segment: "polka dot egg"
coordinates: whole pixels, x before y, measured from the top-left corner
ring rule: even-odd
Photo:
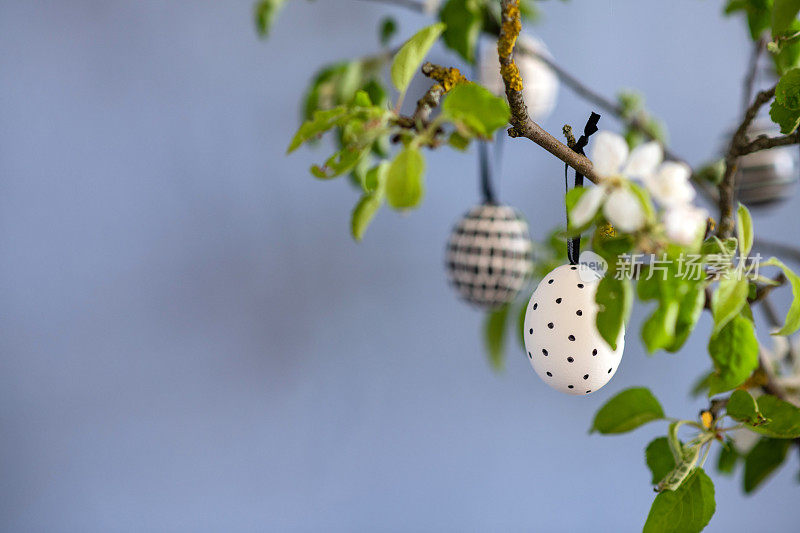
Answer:
[[[532,267],[531,254],[532,247],[526,222],[516,210],[510,206],[490,203],[486,203],[474,207],[457,223],[451,234],[447,245],[446,264],[449,280],[465,301],[484,309],[492,309],[513,300],[522,288]]]
[[[534,369],[540,378],[552,388],[568,394],[585,395],[596,391],[605,385],[616,372],[621,359],[624,346],[624,329],[620,332],[616,350],[612,350],[599,333],[595,324],[597,309],[595,297],[600,276],[588,267],[581,265],[563,265],[553,270],[542,279],[529,301],[524,322],[524,337],[527,354]]]

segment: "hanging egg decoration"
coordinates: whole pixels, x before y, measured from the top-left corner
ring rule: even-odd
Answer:
[[[736,179],[736,190],[737,198],[743,203],[749,206],[767,205],[788,198],[791,194],[794,187],[800,177],[800,170],[798,166],[798,150],[796,146],[782,146],[756,152],[744,156],[740,159]],[[760,135],[776,136],[781,132],[769,121],[757,119],[748,131],[748,136],[751,141]]]
[[[586,265],[561,265],[545,276],[534,291],[527,307],[524,322],[524,340],[528,357],[538,376],[551,387],[561,392],[577,395],[586,395],[596,391],[608,383],[618,369],[624,348],[624,326],[618,337],[616,350],[612,350],[597,330],[595,323],[597,312],[595,296],[601,276]]]
[[[559,85],[558,77],[543,61],[530,55],[521,53],[515,53],[515,59],[523,81],[523,94],[530,116],[537,121],[542,121],[548,117],[555,106]],[[494,93],[500,96],[505,96],[505,89],[503,81],[500,75],[500,67],[496,46],[485,46],[481,52],[479,79],[480,83]],[[518,44],[525,48],[531,49],[540,54],[549,57],[549,52],[542,41],[526,35],[519,35]]]
[[[483,309],[493,309],[512,301],[522,288],[532,268],[531,250],[532,246],[526,221],[513,207],[492,203],[484,203],[474,207],[456,224],[449,238],[446,251],[446,266],[449,280],[464,300]]]

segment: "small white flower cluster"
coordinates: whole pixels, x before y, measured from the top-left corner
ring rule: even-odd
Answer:
[[[640,199],[625,185],[624,180],[638,180],[642,182],[656,201],[664,208],[662,219],[668,239],[678,244],[689,245],[697,241],[701,229],[706,227],[707,211],[692,204],[696,193],[689,181],[691,169],[683,163],[669,161],[663,162],[663,150],[658,142],[650,142],[637,146],[630,154],[626,141],[620,135],[603,130],[594,136],[591,157],[595,170],[605,180],[601,184],[586,191],[570,212],[570,222],[577,228],[589,222],[601,208],[604,216],[616,229],[628,233],[641,229],[646,221],[646,214]]]

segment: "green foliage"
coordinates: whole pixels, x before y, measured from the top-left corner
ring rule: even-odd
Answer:
[[[397,31],[397,25],[396,20],[392,17],[386,16],[381,22],[379,26],[379,40],[382,46],[387,46],[391,39]]]
[[[663,409],[658,401],[647,388],[641,387],[627,389],[619,393],[606,402],[598,411],[595,416],[591,431],[596,431],[603,434],[611,434],[624,433],[637,428],[644,424],[664,417]]]
[[[674,339],[676,328],[678,313],[680,306],[679,301],[673,301],[662,302],[644,323],[642,328],[641,335],[644,344],[648,351],[652,353],[660,349],[665,348],[671,345]]]
[[[645,108],[645,101],[643,96],[639,92],[629,90],[619,92],[617,96],[618,105],[622,116],[626,124],[635,123],[639,126],[635,127],[627,125],[624,133],[625,140],[631,149],[646,141],[651,137],[665,145],[667,138],[666,128],[662,122],[650,114]],[[645,130],[650,136],[645,135],[642,130]]]
[[[751,430],[768,437],[783,439],[792,439],[800,437],[800,409],[790,403],[771,395],[765,394],[758,398],[757,403],[759,411],[768,421],[760,425],[750,427]]]
[[[755,399],[745,390],[736,390],[731,394],[726,406],[727,414],[731,417],[752,426],[760,425],[768,421],[760,412]]]
[[[740,203],[737,210],[737,219],[736,224],[737,236],[739,244],[740,254],[743,257],[747,257],[751,251],[754,237],[752,219],[748,209],[744,205]]]
[[[780,267],[791,286],[793,298],[792,303],[784,321],[784,324],[779,331],[774,334],[779,335],[790,335],[800,329],[800,277],[782,262],[774,257],[762,264]]]
[[[715,372],[710,379],[709,388],[709,395],[714,395],[735,388],[744,382],[758,366],[758,358],[759,348],[754,329],[753,322],[740,314],[736,314],[718,333],[712,335],[708,346],[708,350],[714,364]]]
[[[718,334],[725,326],[739,314],[746,302],[748,294],[748,280],[735,275],[729,278],[720,280],[717,290],[714,293],[711,300],[711,305],[714,322],[714,334]]]
[[[772,15],[772,35],[776,37],[785,31],[788,30],[800,10],[800,0],[774,0],[774,5]]]
[[[445,25],[441,23],[437,23],[422,29],[409,39],[401,48],[395,56],[391,68],[391,78],[396,88],[400,93],[404,93],[417,70],[430,49],[445,29]]]
[[[439,18],[442,23],[446,24],[446,28],[442,36],[445,45],[456,52],[463,58],[471,64],[474,60],[475,47],[483,26],[483,0],[446,0],[439,13]]]
[[[701,167],[695,172],[695,176],[701,181],[708,182],[717,186],[723,179],[725,166],[724,159],[719,159]]]
[[[740,458],[739,454],[731,441],[726,440],[720,448],[720,450],[717,462],[717,470],[723,474],[732,474]]]
[[[485,139],[491,138],[494,131],[506,124],[510,117],[509,107],[505,99],[496,96],[482,86],[471,83],[462,83],[453,88],[446,97],[442,105],[443,117],[452,121],[461,135],[467,138],[475,136]]]
[[[260,0],[255,4],[254,11],[254,16],[257,32],[262,37],[267,37],[276,17],[286,0]]]
[[[618,337],[630,313],[632,306],[633,293],[629,279],[617,279],[610,272],[599,282],[595,300],[598,305],[596,324],[599,333],[612,349],[616,349]]]
[[[707,525],[715,511],[714,488],[713,483],[701,468],[695,468],[676,490],[666,490],[658,494],[653,503],[643,530],[644,533],[660,533],[664,532],[687,533],[699,532]]]
[[[761,485],[783,462],[792,443],[784,439],[775,439],[764,437],[759,440],[746,456],[744,462],[744,468],[743,487],[745,493],[751,493]]]
[[[311,119],[301,125],[292,140],[286,152],[291,153],[304,143],[318,137],[332,128],[342,123],[347,114],[346,108],[342,106],[326,110],[315,111]]]
[[[385,186],[389,163],[383,162],[368,171],[365,176],[363,184],[364,193],[352,212],[351,221],[351,233],[356,241],[361,241],[366,230],[382,204],[385,194]]]
[[[795,130],[800,122],[800,68],[794,68],[784,73],[776,86],[775,97],[770,109],[770,116],[774,122],[781,127],[781,133],[788,134]]]
[[[425,164],[424,159],[419,149],[412,146],[407,146],[396,155],[388,170],[386,190],[386,194],[389,205],[396,209],[409,209],[417,206],[424,195],[423,173]]]
[[[508,315],[510,306],[506,304],[488,313],[485,319],[484,326],[484,335],[485,347],[492,367],[496,370],[501,370],[503,366]]]
[[[752,40],[759,40],[762,34],[770,28],[772,21],[772,0],[728,0],[725,9],[725,14],[730,14],[741,11],[745,13]]]
[[[646,463],[652,474],[651,484],[656,485],[670,473],[676,466],[676,462],[670,447],[667,437],[658,437],[649,443],[645,451]]]

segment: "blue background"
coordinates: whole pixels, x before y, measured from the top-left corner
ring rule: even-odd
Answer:
[[[362,1],[289,2],[267,43],[257,40],[252,23],[252,1],[0,2],[0,488],[0,526],[7,531],[631,531],[641,528],[653,497],[642,452],[647,442],[667,429],[659,422],[618,438],[586,434],[595,410],[610,396],[631,385],[650,386],[673,417],[693,417],[706,403],[689,398],[690,383],[710,365],[704,349],[710,325],[707,315],[681,353],[646,356],[636,339],[646,307],[636,304],[622,366],[610,385],[588,398],[557,394],[539,382],[521,351],[513,344],[503,374],[491,372],[481,348],[481,314],[459,303],[443,277],[443,245],[453,222],[478,199],[475,155],[442,150],[429,154],[426,202],[408,217],[382,210],[360,245],[349,237],[349,213],[358,196],[344,180],[322,183],[309,177],[308,166],[324,158],[326,147],[283,155],[297,124],[299,94],[321,64],[377,49],[376,22],[389,11],[398,17],[402,39],[429,22],[421,15]],[[736,119],[749,47],[742,21],[721,19],[721,2],[689,0],[665,2],[575,0],[543,3],[545,22],[534,29],[562,64],[607,96],[626,86],[643,90],[650,108],[667,122],[675,150],[695,165],[711,157]],[[527,140],[507,141],[500,195],[527,215],[534,237],[541,238],[562,221],[563,165]],[[753,498],[741,495],[741,471],[732,481],[715,474],[718,509],[708,531],[796,531],[799,518],[796,452],[781,471]],[[759,235],[797,236],[796,199],[756,218]],[[564,122],[581,125],[591,108],[562,87],[557,108],[545,125],[556,133]],[[431,57],[442,64],[458,63],[454,56],[437,47]],[[410,94],[421,94],[429,82],[417,79]],[[606,115],[600,125],[618,129],[616,120]]]

